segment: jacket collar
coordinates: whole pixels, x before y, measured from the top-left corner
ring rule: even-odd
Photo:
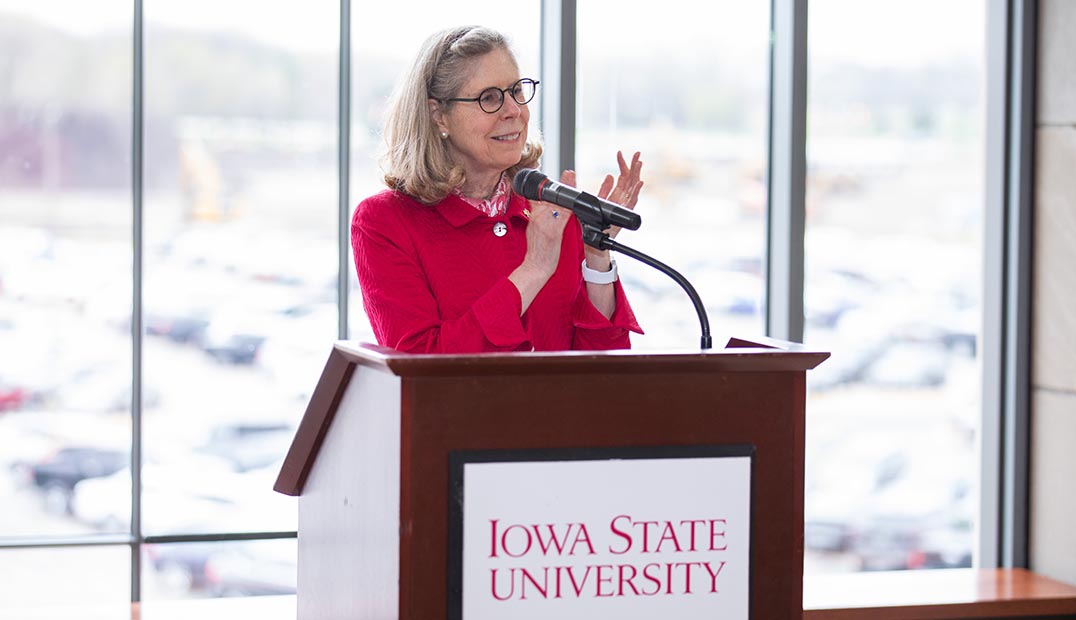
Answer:
[[[527,219],[524,211],[530,205],[527,200],[513,191],[507,206],[505,215],[492,218],[486,215],[457,196],[451,194],[434,206],[440,215],[454,227],[459,228],[479,218],[490,220],[501,220],[507,218]]]

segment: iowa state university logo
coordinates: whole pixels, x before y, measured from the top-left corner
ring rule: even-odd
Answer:
[[[747,619],[749,614],[751,456],[726,456],[678,458],[631,458],[596,460],[469,462],[462,465],[461,512],[458,592],[460,616],[465,620],[591,619],[596,618],[680,620]]]
[[[727,518],[663,520],[634,520],[628,515],[616,515],[591,535],[592,527],[584,522],[503,525],[497,518],[490,520],[490,558],[537,559],[538,564],[490,568],[490,594],[497,601],[534,598],[655,596],[700,593],[717,594],[719,577],[725,565]],[[614,558],[631,554],[634,559],[630,562],[569,564],[562,561],[569,558]],[[659,556],[663,561],[645,561]]]

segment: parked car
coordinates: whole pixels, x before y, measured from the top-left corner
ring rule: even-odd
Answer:
[[[29,468],[32,484],[42,492],[46,509],[55,514],[71,514],[71,500],[75,486],[82,480],[112,475],[128,466],[129,456],[128,451],[87,446],[71,446],[60,449],[42,461],[34,464]]]
[[[833,389],[855,383],[862,382],[873,364],[883,356],[889,343],[883,342],[866,342],[847,346],[835,347],[830,358],[823,364],[809,373],[807,379],[808,385],[812,391],[820,392]]]
[[[941,568],[964,568],[971,567],[973,534],[969,523],[935,524],[921,520],[900,517],[874,519],[868,524],[853,545],[852,551],[860,563],[860,569],[866,571]]]
[[[251,334],[236,333],[221,337],[207,337],[203,349],[211,356],[220,361],[238,365],[250,365],[255,363],[262,345],[266,339],[262,336]]]
[[[805,522],[804,544],[806,549],[825,552],[843,552],[848,550],[853,539],[853,532],[846,521],[838,520],[829,521],[812,519]]]
[[[0,379],[0,412],[15,410],[20,409],[31,400],[31,392],[27,389],[23,387],[5,382]]]
[[[204,591],[211,585],[212,581],[206,571],[206,566],[210,557],[234,544],[217,542],[196,542],[191,543],[148,544],[144,547],[149,561],[158,579],[171,594],[191,593]]]
[[[129,368],[110,367],[108,368],[87,368],[73,374],[54,387],[49,396],[50,406],[76,411],[111,413],[129,413],[132,403],[132,388]],[[161,398],[160,391],[153,386],[144,383],[142,391],[142,405],[144,409],[151,409],[159,405]]]
[[[150,461],[144,464],[142,471],[142,527],[145,532],[154,534],[181,532],[212,531],[235,510],[235,499],[232,492],[233,483],[227,478],[233,475],[225,462],[201,456],[165,464]],[[71,514],[81,521],[107,532],[116,532],[129,530],[131,491],[131,470],[125,467],[111,475],[83,480],[75,484],[70,502]]]
[[[297,571],[297,548],[294,540],[283,539],[253,542],[231,548],[211,556],[206,563],[205,571],[210,581],[207,589],[216,596],[236,596],[292,594],[296,593]]]
[[[273,333],[276,317],[268,318],[264,315],[256,313],[217,312],[205,329],[201,345],[203,350],[212,357],[222,362],[239,365],[254,365],[258,360],[262,346],[266,342],[267,334]]]
[[[172,312],[160,311],[146,314],[144,321],[147,334],[166,337],[174,342],[198,344],[204,339],[206,330],[210,323],[207,312],[191,311],[177,311]]]
[[[281,421],[268,421],[248,420],[223,424],[212,429],[205,443],[198,447],[199,452],[217,457],[229,462],[235,471],[244,472],[264,467],[277,461],[286,453],[292,440],[294,427],[289,423]]]
[[[973,535],[970,522],[961,523],[957,522],[940,527],[926,530],[920,533],[920,547],[917,555],[913,556],[910,568],[970,568],[972,564],[972,545]]]
[[[872,385],[902,389],[921,388],[934,388],[946,382],[949,360],[948,351],[941,345],[934,343],[922,343],[901,341],[893,344],[878,358],[874,361],[864,375],[864,381]]]
[[[269,587],[263,584],[252,587],[256,582],[265,582],[261,567],[251,571],[251,578],[241,585],[231,573],[232,567],[238,564],[236,557],[261,559],[265,550],[249,550],[250,545],[263,545],[267,543],[224,541],[220,542],[207,542],[152,544],[145,545],[146,555],[159,583],[171,594],[194,594],[217,596],[249,592],[254,593],[295,593],[296,547],[294,541],[284,541],[283,557],[273,561],[283,569],[271,569],[279,575]]]
[[[201,595],[226,596],[269,594],[294,594],[296,590],[296,546],[294,540],[269,540],[254,542],[184,542],[180,544],[146,545],[146,554],[159,582],[173,594],[196,593]]]

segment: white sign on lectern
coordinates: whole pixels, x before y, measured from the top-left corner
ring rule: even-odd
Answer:
[[[651,449],[462,452],[452,454],[449,618],[456,620],[551,619],[566,620],[602,618],[746,620],[750,617],[750,530],[753,446],[710,446]]]

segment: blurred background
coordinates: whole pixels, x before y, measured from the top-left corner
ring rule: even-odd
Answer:
[[[143,247],[133,244],[132,114],[133,16],[130,2],[0,0],[0,611],[48,599],[53,604],[126,601],[136,578],[146,599],[293,593],[295,585],[295,541],[268,536],[295,531],[295,502],[270,488],[331,344],[339,334],[338,253],[350,254],[337,205],[339,4],[332,2],[145,0]],[[984,168],[985,4],[978,0],[888,3],[813,0],[810,4],[805,274],[806,344],[834,355],[808,376],[806,572],[971,566],[978,505],[977,438],[980,423]],[[707,306],[716,340],[764,335],[770,3],[674,0],[628,12],[612,0],[578,2],[576,165],[581,187],[592,191],[615,166],[615,151],[644,153],[643,229],[619,239],[679,269],[696,285]],[[380,190],[380,125],[387,95],[427,34],[449,25],[478,22],[511,34],[523,76],[540,76],[540,0],[512,3],[466,0],[443,7],[403,0],[382,4],[352,3],[349,205]],[[665,276],[624,258],[619,271],[646,335],[633,340],[639,349],[692,349],[698,342],[698,321],[684,293]],[[181,541],[140,544],[141,574],[133,575],[127,545],[61,545],[57,541],[129,534]],[[353,272],[348,276],[346,337],[373,342]],[[131,505],[132,412],[141,417],[142,505]],[[142,298],[142,333],[131,331],[135,292]],[[251,533],[267,533],[266,540],[214,540]],[[136,250],[144,257],[141,281],[133,279]],[[141,512],[142,531],[130,532],[134,508]],[[142,354],[139,374],[131,362],[136,344]]]

